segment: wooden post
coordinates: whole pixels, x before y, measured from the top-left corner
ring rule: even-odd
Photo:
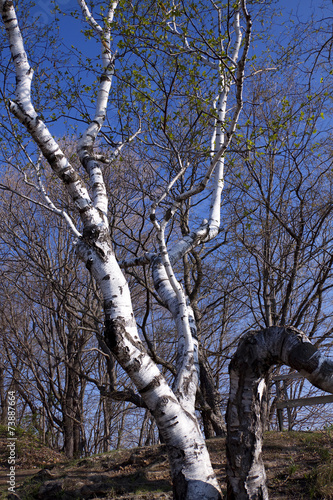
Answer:
[[[277,407],[277,417],[279,429],[279,431],[283,431],[283,408],[277,406],[279,405],[277,404],[276,409]],[[281,399],[280,380],[276,380],[275,383],[276,386],[277,402],[278,403],[280,402],[282,398]]]

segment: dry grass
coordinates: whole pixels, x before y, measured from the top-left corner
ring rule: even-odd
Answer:
[[[59,489],[52,493],[52,498],[71,499],[93,498],[108,499],[112,498],[137,500],[146,499],[172,499],[172,490],[166,452],[164,446],[120,450],[71,462],[56,463],[53,454],[49,449],[49,462],[44,448],[36,445],[35,457],[39,464],[44,462],[44,469],[18,490],[21,500],[50,499],[51,492],[46,488],[54,486]],[[321,432],[282,432],[270,432],[265,435],[264,452],[270,500],[333,500],[333,469],[332,450],[333,438],[328,430]],[[217,438],[207,442],[213,465],[223,490],[225,493],[225,440]],[[24,472],[24,461],[22,457],[19,471]],[[26,442],[31,451],[30,437]]]

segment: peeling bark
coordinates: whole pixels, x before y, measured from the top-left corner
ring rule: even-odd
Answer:
[[[266,383],[272,367],[277,364],[284,364],[301,372],[312,384],[321,389],[333,393],[333,360],[322,355],[319,351],[301,331],[291,327],[270,327],[263,330],[248,333],[241,341],[229,366],[230,382],[230,392],[226,418],[227,422],[227,452],[228,500],[268,500],[265,470],[262,457],[262,443],[265,424],[262,417],[262,410],[265,405],[266,389]]]

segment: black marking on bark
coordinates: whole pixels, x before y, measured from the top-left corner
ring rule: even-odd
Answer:
[[[168,424],[166,427],[168,429],[169,429],[176,426],[179,423],[178,420],[173,423]]]
[[[163,279],[158,279],[160,280],[156,280],[155,284],[155,288],[157,292],[158,291],[164,280],[165,281],[164,279]]]
[[[184,500],[187,496],[188,487],[188,483],[184,474],[182,471],[182,467],[176,466],[175,469],[177,469],[173,473],[172,482],[173,480],[173,496],[174,500]],[[169,457],[170,464],[174,465],[175,464],[183,464],[185,459],[185,454],[183,450],[177,447],[169,446],[167,449]]]
[[[152,213],[151,212],[150,217],[151,222],[155,222],[156,220],[156,215]]]
[[[94,261],[92,257],[89,257],[87,260],[86,264],[86,268],[90,271],[90,270],[92,266]]]
[[[98,122],[100,121],[94,120],[93,119],[91,123],[95,123],[99,129],[101,128],[101,124]],[[90,135],[94,140],[95,136],[92,134]]]
[[[143,394],[157,387],[161,384],[161,379],[162,381],[163,377],[160,373],[159,375],[154,377],[153,380],[142,389],[138,392],[141,394]]]
[[[86,154],[81,160],[81,162],[85,170],[88,170],[89,156]]]
[[[113,307],[113,301],[109,299],[108,299],[104,301],[104,305],[103,306],[105,311],[107,311]]]
[[[100,234],[100,230],[97,225],[92,225],[90,226],[86,226],[83,230],[83,238],[86,240],[92,241],[96,241],[98,238]]]
[[[88,211],[89,211],[91,207],[89,206],[91,205],[88,205],[83,208],[79,209],[79,213],[82,214],[83,214]]]
[[[165,220],[166,222],[169,221],[172,216],[172,210],[169,208],[166,212],[165,216]]]
[[[121,341],[122,335],[124,331],[124,322],[120,320],[116,319],[112,319],[106,316],[105,323],[105,339],[108,346],[112,352],[116,351],[118,347],[118,343]],[[112,305],[112,301],[108,301],[107,306]]]
[[[7,0],[4,2],[3,11],[5,14],[6,12],[6,11],[10,9],[14,5],[12,0]],[[12,20],[14,20],[13,18]]]
[[[108,81],[112,81],[111,80],[107,75],[103,74],[100,78],[100,82]]]
[[[98,212],[100,216],[101,220],[104,220],[104,216],[105,216],[104,212],[99,208],[97,207],[96,209]],[[108,230],[108,234],[110,234],[110,230]]]
[[[107,316],[105,320],[104,326],[105,326],[104,330],[105,340],[107,345],[111,350],[117,358],[121,365],[126,365],[131,361],[131,357],[129,352],[129,348],[125,345],[123,340],[126,335],[126,332],[124,324],[124,320],[121,318],[111,319]]]
[[[194,327],[190,327],[191,334],[193,339],[198,340],[197,329]]]
[[[111,279],[109,278],[111,278],[109,274],[105,275],[102,279],[102,281],[107,281]]]
[[[110,315],[106,312],[104,334],[106,343],[122,366],[127,365],[126,370],[128,373],[136,371],[140,369],[142,364],[140,356],[137,356],[131,364],[131,357],[129,353],[129,349],[125,344],[124,340],[126,339],[132,346],[142,353],[146,353],[146,351],[139,339],[137,343],[127,332],[125,319],[121,317],[111,319]],[[104,306],[106,311],[107,311],[106,305],[112,309],[112,301],[105,301]]]
[[[173,496],[174,500],[184,500],[187,496],[188,484],[184,475],[181,471],[173,477]]]
[[[66,184],[71,184],[69,183],[74,182],[79,179],[77,172],[72,168],[70,164],[67,163],[66,166],[62,166],[59,164],[65,157],[61,151],[62,150],[58,149],[54,152],[50,153],[47,151],[45,151],[45,155],[51,166],[58,174],[59,178]]]
[[[184,410],[185,413],[188,419],[189,417],[190,421],[191,419],[192,421],[195,425],[197,428],[198,422],[195,416],[194,416],[186,410]]]
[[[139,371],[141,369],[142,363],[141,357],[140,356],[132,360],[132,362],[128,369],[129,374],[131,373],[135,373]]]
[[[176,419],[177,421],[178,417],[177,415],[173,416],[166,422],[171,422],[171,421]]]
[[[156,414],[160,415],[164,415],[164,407],[165,407],[171,402],[175,403],[179,405],[178,401],[173,398],[174,397],[168,396],[163,396],[160,398],[159,399],[154,411],[154,415]]]
[[[192,377],[191,375],[187,377],[185,377],[183,378],[182,389],[183,389],[183,393],[187,395],[189,391],[189,387],[191,382]]]

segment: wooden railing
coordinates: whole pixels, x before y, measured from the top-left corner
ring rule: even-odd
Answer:
[[[276,385],[277,402],[276,403],[277,417],[280,431],[284,430],[283,429],[283,411],[286,407],[288,409],[298,407],[316,405],[320,404],[333,403],[333,394],[318,396],[309,397],[294,399],[279,399],[282,397],[281,390],[278,382],[282,381],[286,381],[294,379],[305,379],[302,375],[298,373],[291,373],[273,377],[273,381]],[[287,397],[286,391],[286,387],[284,387],[284,396]]]

